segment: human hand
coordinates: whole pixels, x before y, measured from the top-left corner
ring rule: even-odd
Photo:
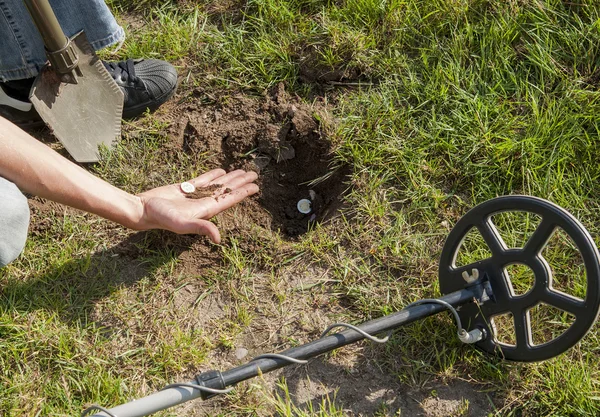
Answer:
[[[257,173],[238,170],[227,173],[221,169],[215,169],[188,181],[194,185],[198,191],[210,186],[221,185],[210,196],[196,199],[186,197],[179,184],[174,184],[153,189],[138,195],[142,203],[143,211],[142,217],[139,223],[138,230],[163,229],[180,234],[199,234],[208,236],[214,243],[219,243],[221,238],[218,228],[208,219],[240,202],[247,197],[258,192],[259,188],[254,182],[257,178]]]

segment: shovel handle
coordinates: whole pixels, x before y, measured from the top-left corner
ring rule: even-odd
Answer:
[[[78,67],[78,56],[70,41],[64,33],[48,0],[23,0],[34,22],[44,41],[47,56],[51,66],[63,82],[78,84],[77,77],[83,75]]]
[[[42,37],[47,50],[50,52],[56,52],[62,50],[68,46],[68,40],[63,31],[48,0],[23,0],[36,26]]]

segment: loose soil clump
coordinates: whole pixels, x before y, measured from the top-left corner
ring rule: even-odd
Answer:
[[[214,196],[216,191],[220,189],[223,186],[219,184],[214,184],[209,186],[198,188],[194,191],[190,193],[185,193],[185,197],[189,199],[199,199]],[[227,187],[223,192],[224,195],[232,191]]]
[[[259,99],[241,95],[230,96],[207,105],[200,91],[193,92],[176,110],[176,118],[168,131],[174,146],[189,154],[202,154],[208,157],[209,165],[229,170],[236,169],[254,170],[259,173],[260,194],[243,206],[252,213],[252,218],[259,224],[281,232],[291,238],[305,233],[312,223],[327,219],[339,209],[341,195],[344,189],[345,169],[334,166],[331,144],[323,132],[320,121],[324,113],[318,105],[310,106],[286,92],[281,84]],[[303,199],[311,200],[311,212],[301,214],[296,204]]]

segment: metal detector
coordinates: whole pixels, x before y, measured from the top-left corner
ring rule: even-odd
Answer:
[[[292,364],[304,364],[309,359],[343,346],[365,339],[381,343],[387,341],[392,330],[434,314],[448,310],[452,312],[458,329],[458,338],[465,343],[470,343],[488,353],[508,360],[526,362],[542,361],[561,354],[574,345],[590,330],[598,316],[600,305],[600,255],[589,233],[569,212],[548,201],[530,196],[507,196],[493,199],[478,205],[461,218],[450,233],[442,250],[439,270],[440,298],[420,300],[395,313],[355,326],[339,322],[329,326],[318,340],[275,354],[260,355],[244,365],[225,371],[210,371],[199,374],[190,382],[171,384],[160,391],[141,399],[109,409],[94,405],[83,412],[82,417],[98,411],[94,416],[131,417],[145,416],[196,398],[207,399],[216,395],[230,392],[237,383]],[[574,243],[581,256],[586,275],[585,297],[580,298],[566,294],[554,288],[552,270],[542,253],[552,235],[558,228],[562,229]],[[506,212],[521,212],[534,214],[542,220],[522,248],[508,248],[492,220],[493,215]],[[542,303],[573,315],[576,319],[565,332],[550,341],[539,344],[534,344],[530,311]],[[468,232],[477,229],[492,255],[486,259],[460,267],[456,266],[457,256]],[[525,294],[516,294],[506,267],[513,264],[525,265],[533,271],[535,281]],[[498,338],[494,317],[512,314],[515,342],[509,343]],[[341,327],[347,329],[339,333],[330,334],[331,329]],[[373,336],[388,333],[383,339]]]

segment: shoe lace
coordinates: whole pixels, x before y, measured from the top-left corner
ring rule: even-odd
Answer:
[[[130,82],[135,83],[139,80],[135,73],[135,66],[134,68],[135,61],[132,59],[127,59],[129,60],[118,62],[103,62],[106,68],[113,78],[121,77],[125,82]]]

